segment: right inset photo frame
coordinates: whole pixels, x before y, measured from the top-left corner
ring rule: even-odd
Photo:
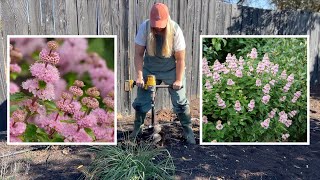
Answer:
[[[309,97],[309,77],[309,35],[274,35],[270,36],[262,35],[257,36],[253,35],[202,35],[200,43],[200,86],[200,145],[310,145]]]

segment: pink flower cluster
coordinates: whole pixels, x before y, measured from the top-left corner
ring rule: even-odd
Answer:
[[[202,122],[205,124],[209,123],[208,122],[207,116],[203,116],[202,118]]]
[[[33,52],[37,51],[35,50],[40,50],[46,44],[45,39],[41,38],[11,38],[10,40],[10,44],[14,44],[15,47],[19,49],[23,56],[31,56]]]
[[[22,56],[22,55],[19,49],[14,48],[11,44],[10,46],[10,73],[17,74],[19,74],[21,72],[21,68],[18,64],[17,62],[21,60]],[[17,92],[20,92],[20,87],[14,82],[12,81],[14,80],[10,75],[10,94],[13,94]]]
[[[294,96],[292,100],[291,99],[292,103],[296,103],[296,102],[301,95],[301,91],[298,91],[294,93]]]
[[[253,59],[256,59],[258,54],[256,48],[253,48],[250,54],[246,55],[249,57]]]
[[[30,92],[37,98],[39,98],[43,100],[52,100],[55,98],[55,94],[54,83],[60,79],[60,75],[59,71],[54,65],[58,63],[60,59],[59,54],[53,51],[56,49],[46,49],[45,47],[40,53],[40,62],[38,63],[34,63],[30,68],[30,70],[31,74],[35,77],[32,79],[26,80],[26,81],[22,83],[22,87]],[[50,48],[49,44],[56,44],[56,42],[52,41],[51,43],[50,40],[47,44],[49,48]]]
[[[227,85],[231,85],[230,86],[235,84],[233,80],[232,79],[228,79],[227,81]]]
[[[216,96],[217,100],[218,106],[223,109],[226,108],[225,100],[224,102],[221,97],[217,94]]]
[[[268,117],[270,118],[274,118],[275,115],[277,110],[275,107],[269,114],[268,112]]]
[[[283,123],[286,127],[290,127],[292,123],[292,122],[293,121],[288,119],[288,115],[283,111],[282,111],[278,113],[279,117],[279,122]]]
[[[265,94],[269,94],[270,90],[271,89],[270,84],[266,84],[263,88],[264,95]]]
[[[224,126],[223,125],[221,120],[218,120],[216,124],[216,129],[218,130],[222,130]]]
[[[21,135],[25,132],[26,128],[25,120],[26,116],[27,115],[25,111],[18,109],[12,113],[12,115],[10,119],[10,138],[11,138],[13,142],[21,142],[21,139],[18,137]]]
[[[234,109],[239,112],[240,110],[241,112],[241,105],[239,100],[237,100],[234,106]]]
[[[261,125],[264,129],[268,129],[269,127],[270,122],[270,118],[265,119],[264,121],[260,123]]]
[[[206,89],[209,90],[213,88],[213,87],[209,80],[207,78],[205,85]]]
[[[268,95],[264,95],[262,98],[262,102],[265,104],[267,104],[269,101],[271,97],[271,96],[267,94]]]
[[[286,134],[282,134],[282,136],[281,136],[283,141],[287,141],[287,140],[290,136],[287,132]]]
[[[255,102],[253,98],[248,105],[248,111],[251,111],[249,112],[253,111],[253,110],[255,106]]]
[[[86,51],[88,47],[88,43],[86,39],[78,38],[67,38],[69,39],[64,39],[63,43],[58,50],[60,54],[61,58],[60,64],[62,75],[69,72],[73,72],[77,73],[79,78],[84,75],[85,72],[88,72],[92,81],[93,85],[98,88],[101,93],[101,97],[106,97],[114,88],[114,72],[107,67],[105,60],[101,58],[98,54],[94,53],[87,53]]]

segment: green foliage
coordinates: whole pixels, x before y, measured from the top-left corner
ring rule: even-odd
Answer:
[[[219,59],[219,52],[226,46],[227,42],[225,39],[221,38],[204,38],[203,41],[203,57],[205,57],[210,61],[214,60]]]
[[[254,49],[254,47],[258,49],[258,53],[262,53],[261,52],[259,48],[265,45],[268,39],[264,38],[204,38],[203,41],[203,57],[207,58],[207,61],[208,59],[210,66],[216,60],[220,60],[218,61],[222,63],[225,62],[225,58],[229,52],[238,54],[236,55],[245,57],[247,54],[242,53],[244,52],[249,53],[253,47]]]
[[[31,97],[28,96],[22,92],[16,92],[18,93],[10,94],[10,101],[13,102],[19,102],[27,99]]]
[[[85,178],[92,179],[153,179],[162,180],[173,179],[175,169],[173,161],[171,156],[166,149],[161,149],[155,148],[149,143],[143,144],[145,143],[138,144],[138,145],[131,142],[127,142],[123,143],[120,143],[116,146],[101,146],[92,148],[91,150],[96,153],[96,156],[89,168]]]

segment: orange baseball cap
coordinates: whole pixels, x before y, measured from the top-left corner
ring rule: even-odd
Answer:
[[[167,24],[169,16],[169,13],[168,8],[165,4],[159,3],[157,3],[152,6],[150,14],[150,23],[151,27],[161,28],[165,28]]]

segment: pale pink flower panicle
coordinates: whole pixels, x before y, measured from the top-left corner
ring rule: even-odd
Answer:
[[[257,57],[257,52],[256,48],[252,48],[252,50],[250,54],[248,54],[249,57],[253,59],[256,59]]]
[[[295,103],[301,95],[301,91],[298,91],[294,93],[294,96],[292,100],[291,99],[292,103]]]
[[[223,109],[226,108],[226,105],[224,101],[219,97],[218,100],[218,106]]]
[[[274,109],[269,113],[268,114],[269,119],[270,118],[274,118],[274,117],[276,113],[277,109],[276,108]]]
[[[264,95],[265,94],[269,94],[270,90],[271,89],[270,84],[266,84],[263,88]]]
[[[205,124],[207,124],[208,123],[207,116],[203,116],[202,118],[202,122]]]
[[[222,120],[218,120],[216,126],[217,131],[218,130],[222,130],[224,126],[223,125],[221,121]]]
[[[287,78],[287,81],[292,83],[294,79],[294,74],[290,74]]]
[[[209,80],[207,78],[205,85],[205,86],[207,90],[211,90],[213,87]]]
[[[262,102],[265,104],[267,104],[268,103],[270,99],[270,95],[264,95],[262,98]]]
[[[296,112],[298,111],[294,110],[288,113],[288,114],[290,118],[292,118],[298,113]]]
[[[227,81],[227,85],[231,85],[230,86],[235,84],[233,80],[232,79],[228,79]]]
[[[239,112],[241,109],[241,105],[239,100],[237,100],[234,106],[234,109]]]
[[[270,118],[265,119],[264,121],[260,123],[261,125],[264,129],[268,129],[269,127],[270,122]]]
[[[287,141],[287,140],[290,136],[287,132],[286,134],[282,134],[282,139],[283,141]]]
[[[280,76],[282,79],[286,79],[287,77],[287,75],[286,70],[283,70]]]
[[[253,98],[248,105],[248,111],[251,111],[249,112],[253,111],[253,110],[255,106],[255,101]]]
[[[256,86],[259,87],[263,84],[262,83],[260,79],[256,79]]]
[[[236,69],[235,76],[236,76],[240,78],[243,77],[242,71],[238,69],[237,71]]]

